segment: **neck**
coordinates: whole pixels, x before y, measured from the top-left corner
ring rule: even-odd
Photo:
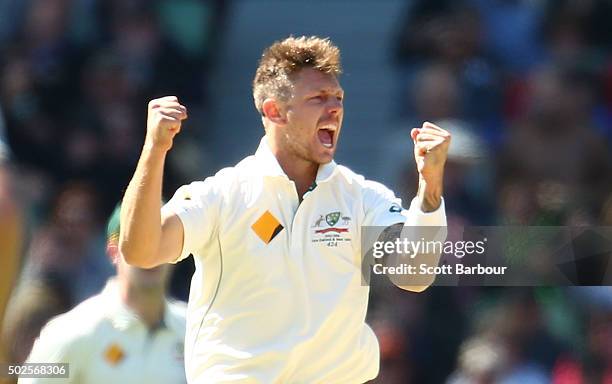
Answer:
[[[291,180],[295,183],[299,199],[301,202],[303,196],[313,183],[315,181],[319,165],[319,164],[285,154],[281,151],[273,153],[277,159],[281,167],[290,180]]]
[[[319,164],[299,157],[287,150],[288,146],[284,145],[276,145],[275,138],[269,135],[268,136],[268,144],[272,153],[276,158],[280,166],[289,179],[295,183],[299,200],[301,201],[302,197],[314,182],[319,168]]]
[[[145,324],[150,329],[155,329],[161,322],[163,317],[165,306],[164,294],[165,290],[164,286],[142,287],[136,286],[130,282],[119,280],[119,287],[121,298],[124,304],[134,312]]]

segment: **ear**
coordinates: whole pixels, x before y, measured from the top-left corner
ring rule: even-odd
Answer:
[[[111,260],[111,261],[113,265],[117,265],[119,261],[119,257],[120,257],[118,245],[117,243],[109,242],[107,242],[107,246],[106,248],[107,254]]]
[[[284,116],[282,112],[281,107],[276,99],[266,98],[262,104],[262,110],[264,117],[268,119],[274,123],[278,125],[284,125],[287,123],[286,116]]]

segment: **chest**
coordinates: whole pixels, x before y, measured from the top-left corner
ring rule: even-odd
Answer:
[[[263,185],[249,193],[245,193],[238,203],[229,208],[220,224],[220,243],[225,255],[236,255],[241,266],[247,265],[256,270],[274,265],[277,271],[289,270],[306,272],[317,270],[325,270],[332,274],[349,274],[355,272],[359,265],[360,235],[360,222],[363,216],[363,209],[359,194],[349,188],[344,188],[332,183],[319,184],[316,188],[305,194],[300,203],[293,183],[270,183]],[[224,261],[232,264],[232,259]]]
[[[80,372],[80,382],[86,383],[133,382],[162,383],[185,383],[183,359],[183,340],[168,330],[160,330],[150,334],[144,329],[131,329],[120,331],[108,326],[105,331],[96,337],[96,344],[87,362],[87,367]]]

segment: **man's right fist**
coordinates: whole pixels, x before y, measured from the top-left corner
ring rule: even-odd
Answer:
[[[152,100],[148,104],[147,130],[146,139],[146,143],[153,148],[168,151],[172,146],[174,137],[180,130],[182,121],[187,118],[187,111],[186,107],[180,104],[177,97],[173,96],[168,96]]]

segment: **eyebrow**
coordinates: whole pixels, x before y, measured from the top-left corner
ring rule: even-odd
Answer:
[[[307,93],[310,95],[311,94],[318,94],[322,93],[329,94],[339,94],[344,95],[344,90],[340,87],[336,88],[332,88],[326,87],[324,88],[314,89]]]

